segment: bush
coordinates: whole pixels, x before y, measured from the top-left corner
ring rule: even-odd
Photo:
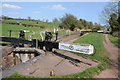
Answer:
[[[22,23],[21,25],[25,26],[26,27],[38,27],[43,28],[46,27],[41,25],[35,24],[30,24]]]
[[[115,31],[117,32],[113,32],[112,35],[112,36],[120,38],[119,34],[120,36],[120,31]]]

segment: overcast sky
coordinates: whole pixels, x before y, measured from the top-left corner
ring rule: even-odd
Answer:
[[[84,20],[95,22],[100,23],[99,16],[101,13],[101,12],[108,3],[109,2],[3,2],[2,5],[2,14],[7,16],[19,18],[27,18],[29,16],[34,19],[41,19],[39,20],[48,19],[50,21],[51,21],[55,18],[60,18],[64,16],[66,14],[64,13],[69,13],[74,15],[75,16],[79,19],[86,19]]]

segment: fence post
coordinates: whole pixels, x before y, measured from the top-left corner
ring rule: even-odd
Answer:
[[[11,37],[11,32],[13,31],[9,30],[9,37]]]

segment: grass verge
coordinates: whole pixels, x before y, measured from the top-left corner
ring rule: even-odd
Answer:
[[[111,42],[115,44],[116,46],[120,48],[120,38],[115,37],[109,34],[108,36]]]

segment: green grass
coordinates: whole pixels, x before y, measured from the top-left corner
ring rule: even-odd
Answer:
[[[39,22],[39,25],[41,25],[45,26],[45,28],[31,27],[25,27],[21,25],[17,25],[7,24],[2,24],[0,23],[2,26],[0,26],[1,30],[2,30],[2,34],[0,34],[0,36],[9,36],[9,34],[8,30],[11,30],[9,29],[14,30],[25,30],[34,31],[35,33],[34,35],[33,32],[27,32],[25,36],[26,39],[28,39],[28,35],[33,35],[32,38],[37,38],[37,39],[41,38],[40,34],[40,30],[41,31],[48,28],[53,29],[54,27],[58,27],[59,24],[49,23],[45,23],[38,21],[34,21],[24,20],[7,20],[3,19],[2,21],[6,22],[10,22],[13,23],[11,22],[15,23],[19,22],[23,23],[32,24],[37,24],[35,23]],[[12,32],[12,37],[17,37],[18,39],[19,35],[19,32]],[[58,36],[63,35],[67,34],[66,33],[66,31],[59,31],[59,32]],[[71,33],[77,32],[75,31],[71,31]],[[45,35],[44,33],[43,36]]]
[[[109,64],[109,59],[104,48],[103,43],[102,45],[103,37],[101,33],[91,33],[87,35],[86,35],[83,37],[75,41],[74,43],[89,44],[93,44],[95,48],[95,53],[92,55],[88,55],[77,53],[72,53],[78,55],[78,56],[82,56],[88,58],[98,60],[100,63],[98,66],[89,68],[82,72],[69,75],[62,76],[50,77],[46,77],[49,78],[74,78],[78,77],[83,78],[90,78],[96,74],[97,74],[104,69],[106,69],[108,64]],[[19,73],[16,73],[10,76],[8,77],[10,78],[42,78],[40,77],[26,76],[18,74]]]
[[[120,38],[114,37],[113,36],[109,34],[108,36],[111,42],[115,44],[116,46],[120,48]]]
[[[6,24],[2,24],[2,26],[0,26],[2,29],[2,34],[0,36],[9,36],[9,34],[8,30],[11,30],[9,29],[14,30],[27,30],[36,32],[34,36],[32,32],[27,32],[25,36],[26,36],[27,39],[28,37],[28,35],[33,35],[33,38],[39,38],[39,34],[41,30],[44,30],[42,28],[34,27],[26,27],[18,25]],[[12,37],[19,37],[19,32],[12,32]]]
[[[98,60],[102,59],[103,57],[103,59],[107,57],[107,56],[106,52],[102,43],[104,39],[101,33],[91,33],[87,35],[86,35],[83,37],[75,41],[74,43],[87,44],[92,44],[94,46],[95,50],[93,51],[95,51],[93,55],[89,56],[89,55],[80,54],[74,53],[80,56],[83,56],[91,58]]]
[[[28,35],[32,35],[32,38],[40,39],[41,38],[40,33],[43,29],[44,31],[44,28],[32,27],[26,27],[19,25],[6,24],[2,24],[2,26],[0,26],[1,30],[2,30],[2,34],[0,34],[0,36],[7,36],[8,38],[9,34],[8,30],[23,30],[34,31],[35,33],[34,35],[33,32],[29,32],[25,33],[25,38],[28,39]],[[19,35],[19,32],[12,32],[12,37],[17,37],[18,39]],[[63,35],[67,34],[66,33],[66,31],[59,31],[58,34],[59,32],[58,36]],[[75,33],[77,31],[71,31],[71,33]],[[42,35],[45,36],[44,32]],[[53,36],[55,36],[54,34]]]
[[[0,25],[3,25],[1,26],[0,27],[1,31],[2,29],[2,34],[1,32],[0,36],[9,36],[9,34],[8,30],[11,30],[9,29],[14,30],[26,30],[33,31],[36,33],[34,34],[31,32],[26,33],[25,38],[28,39],[28,35],[33,35],[32,38],[41,38],[40,35],[40,31],[46,29],[47,28],[51,28],[58,27],[59,24],[49,23],[45,23],[38,21],[34,21],[24,20],[3,20],[5,19],[1,20],[5,22],[17,23],[18,22],[30,24],[37,24],[37,22],[39,22],[39,25],[41,25],[45,26],[45,28],[31,27],[26,27],[19,25],[6,24],[2,24],[0,22]],[[19,32],[12,32],[12,36],[15,37],[17,37],[18,39],[19,35]]]
[[[4,42],[0,41],[0,44],[11,44],[8,42]]]
[[[106,39],[104,34],[103,37],[104,38],[103,40],[106,44]]]

